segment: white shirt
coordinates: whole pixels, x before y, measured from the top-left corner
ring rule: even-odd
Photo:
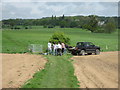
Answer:
[[[52,44],[50,43],[48,43],[48,48],[51,48]]]
[[[62,49],[60,48],[62,48],[61,44],[58,44],[58,48]]]
[[[56,49],[57,48],[55,43],[54,45],[53,43],[53,49]]]

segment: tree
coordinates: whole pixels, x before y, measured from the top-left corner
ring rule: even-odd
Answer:
[[[48,24],[48,28],[54,28],[54,25],[50,24],[49,26]]]
[[[105,25],[104,29],[106,34],[107,33],[111,33],[116,31],[116,28],[114,23],[110,22],[109,22]]]
[[[53,19],[53,14],[52,16],[52,21]]]
[[[62,19],[66,18],[65,17],[63,13]]]
[[[98,25],[98,21],[96,16],[94,15],[89,16],[90,18],[90,22],[88,24],[87,29],[91,31],[91,32],[95,32],[97,29]]]
[[[13,19],[9,19],[9,24],[11,27],[11,29],[15,29],[14,28],[16,24],[15,20]]]
[[[73,21],[70,23],[70,28],[73,28],[78,26],[77,22]]]
[[[111,33],[116,31],[116,27],[117,27],[115,23],[115,20],[113,18],[109,18],[107,23],[105,24],[104,29],[105,33]]]
[[[63,28],[67,26],[67,22],[64,20],[63,20],[59,22],[60,27]]]
[[[56,14],[55,16],[55,21],[56,19]]]
[[[50,39],[51,42],[56,42],[54,43],[63,42],[66,44],[69,44],[70,43],[70,39],[62,32],[55,32]]]

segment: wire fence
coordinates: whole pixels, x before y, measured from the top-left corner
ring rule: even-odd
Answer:
[[[43,51],[43,45],[39,44],[29,44],[28,46],[22,47],[18,47],[20,46],[16,47],[8,46],[9,47],[3,46],[2,49],[2,53],[29,53],[27,52],[34,53],[42,53]]]
[[[28,50],[33,53],[42,53],[43,51],[43,45],[39,44],[31,44],[28,46]]]

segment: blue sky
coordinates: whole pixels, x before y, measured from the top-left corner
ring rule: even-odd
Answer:
[[[17,2],[13,1],[9,2],[5,0],[6,1],[2,2],[2,19],[17,18],[31,19],[35,18],[50,17],[53,15],[60,16],[64,14],[66,16],[84,15],[86,16],[88,15],[95,14],[93,15],[106,16],[118,16],[118,2],[41,2],[35,1],[37,2],[29,1],[29,0],[25,2],[19,1]]]

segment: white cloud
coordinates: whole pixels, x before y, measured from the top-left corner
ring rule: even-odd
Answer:
[[[2,0],[2,2],[119,2],[119,0]]]
[[[2,11],[2,3],[0,3],[0,11]],[[0,13],[0,21],[2,18],[2,13]]]
[[[48,17],[54,15],[55,15],[59,16],[63,14],[68,15],[88,15],[92,14],[108,16],[117,16],[118,14],[118,7],[117,5],[119,4],[112,2],[4,2],[3,5],[2,14],[3,12],[3,19],[14,18],[35,18]]]
[[[2,0],[2,2],[31,2],[33,0]]]

